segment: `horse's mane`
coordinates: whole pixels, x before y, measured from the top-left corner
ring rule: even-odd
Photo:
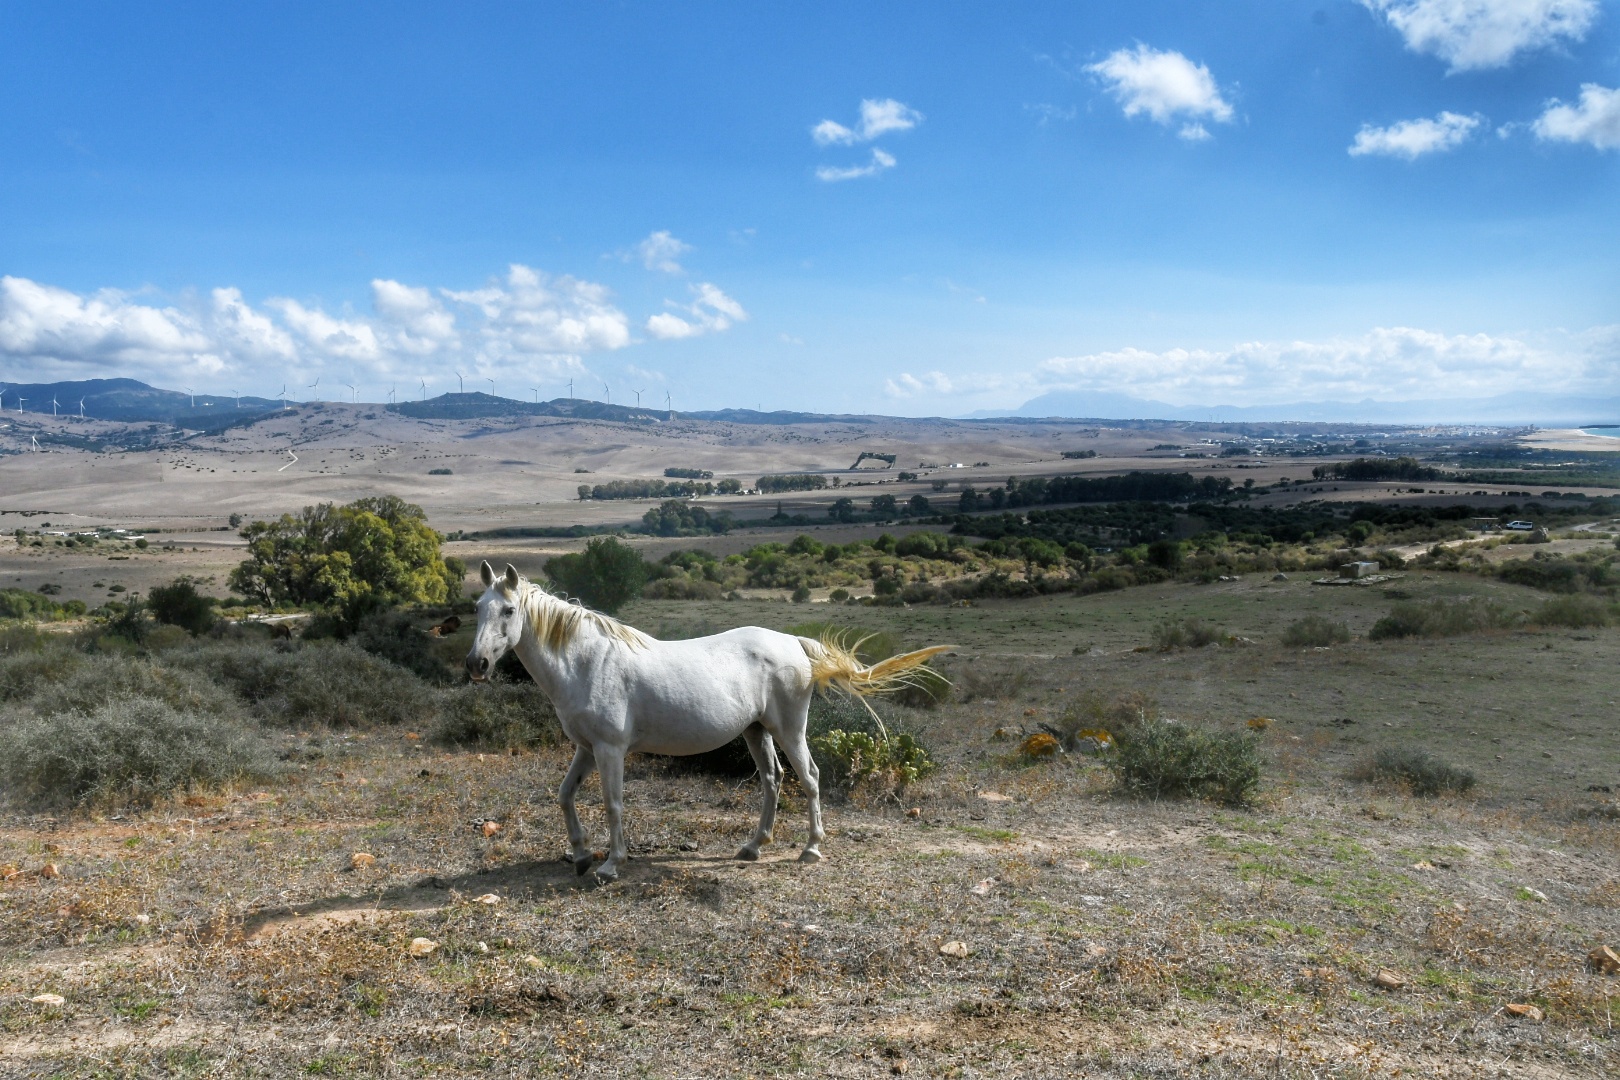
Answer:
[[[541,643],[555,652],[560,650],[574,639],[582,625],[588,622],[610,638],[633,649],[646,647],[652,639],[644,633],[612,617],[585,607],[576,601],[567,601],[553,595],[537,584],[520,578],[519,588],[520,602],[530,626]]]

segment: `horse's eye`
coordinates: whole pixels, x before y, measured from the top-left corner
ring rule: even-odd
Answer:
[[[504,608],[502,613],[503,617],[511,617],[515,612],[515,608],[509,606]]]

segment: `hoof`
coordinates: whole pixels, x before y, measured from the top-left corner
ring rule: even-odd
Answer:
[[[756,861],[760,858],[758,850],[750,847],[744,847],[735,854],[734,859],[741,861]]]
[[[619,876],[617,870],[604,867],[600,867],[595,871],[595,876],[599,883],[608,883],[616,881]]]
[[[589,856],[584,858],[576,858],[573,863],[576,875],[581,876],[585,875],[591,868],[592,860]]]
[[[798,861],[805,864],[817,863],[822,860],[822,855],[816,850],[807,848],[801,852]]]

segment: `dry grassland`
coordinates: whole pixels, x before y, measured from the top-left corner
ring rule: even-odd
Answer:
[[[1595,786],[1620,787],[1615,630],[1526,632],[1297,651],[1275,644],[1284,625],[1308,611],[1345,619],[1360,635],[1392,602],[1378,591],[1247,580],[953,609],[862,609],[851,617],[917,644],[949,639],[959,698],[936,712],[892,709],[892,718],[926,737],[942,768],[899,798],[866,790],[831,805],[825,863],[800,867],[790,844],[804,826],[802,796],[790,786],[775,846],[755,865],[730,861],[757,815],[755,785],[634,761],[627,786],[633,858],[618,883],[600,887],[573,876],[553,795],[567,759],[560,746],[514,756],[441,751],[405,730],[283,733],[290,773],[265,789],[195,795],[148,810],[0,818],[0,864],[22,870],[0,885],[0,1075],[36,1077],[545,1076],[1607,1076],[1620,1065],[1613,1029],[1620,979],[1588,969],[1593,947],[1620,944],[1620,808]],[[1103,767],[1083,755],[1027,763],[1005,737],[1063,715],[1082,694],[1146,693],[1166,715],[1232,727],[1264,715],[1268,776],[1252,809],[1120,799]],[[1350,782],[1353,763],[1380,745],[1419,746],[1480,776],[1470,796],[1427,801]],[[638,625],[673,636],[750,622],[783,627],[807,616],[799,604],[640,602],[626,613]],[[1258,643],[1174,653],[1137,652],[1161,619],[1208,618]],[[1529,591],[1413,573],[1399,584],[1416,598],[1468,588],[1529,605]],[[581,810],[600,827],[594,787]],[[413,958],[416,937],[437,947]]]

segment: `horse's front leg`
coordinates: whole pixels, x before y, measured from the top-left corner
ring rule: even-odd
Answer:
[[[623,780],[624,750],[599,745],[594,752],[601,782],[604,805],[610,831],[610,847],[607,860],[596,869],[596,875],[603,881],[617,880],[619,864],[628,859],[623,829]]]
[[[577,874],[582,875],[590,868],[592,852],[587,842],[586,834],[577,814],[575,798],[578,787],[596,764],[592,752],[584,747],[576,747],[576,754],[559,790],[559,799],[564,815],[570,843],[573,862]]]

